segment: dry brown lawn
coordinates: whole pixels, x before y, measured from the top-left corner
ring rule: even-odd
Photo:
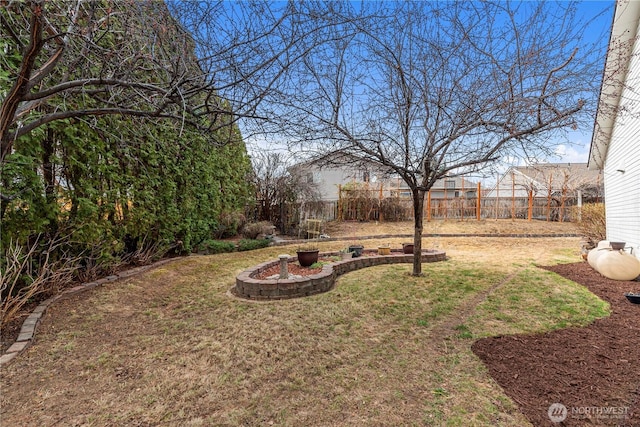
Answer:
[[[435,220],[424,223],[424,234],[488,234],[492,233],[509,234],[577,234],[578,231],[573,223],[562,223],[556,222],[501,219],[500,220],[486,219],[480,221],[469,219],[463,220]],[[347,221],[343,222],[324,222],[324,232],[332,237],[350,237],[395,234],[409,234],[413,235],[414,229],[413,221],[393,222],[366,222]]]
[[[521,323],[515,324],[499,317],[500,308],[489,306],[477,311],[489,295],[501,297],[501,290],[520,286],[518,282],[536,276],[536,283],[552,292],[576,293],[576,317],[562,318],[563,324],[583,324],[602,312],[601,301],[571,282],[535,268],[535,264],[579,261],[579,238],[477,238],[439,237],[424,239],[423,247],[440,247],[451,257],[447,262],[424,265],[425,277],[410,277],[410,265],[377,266],[341,276],[334,291],[308,298],[262,303],[239,300],[227,294],[238,272],[255,264],[295,250],[295,246],[276,247],[245,253],[187,257],[131,278],[94,289],[51,306],[38,331],[35,344],[1,371],[1,422],[3,426],[103,425],[132,426],[204,426],[217,425],[342,426],[383,425],[530,426],[511,400],[499,388],[470,349],[472,338],[516,331],[535,326],[544,329],[561,320],[543,309],[530,312],[509,308]],[[519,222],[433,223],[441,234],[473,229],[477,232],[514,232],[509,230],[564,232],[570,225]],[[411,233],[412,224],[358,224],[348,224],[342,232],[351,235]],[[406,238],[364,241],[368,248],[384,242],[399,246]],[[345,242],[320,242],[321,251],[343,248]]]

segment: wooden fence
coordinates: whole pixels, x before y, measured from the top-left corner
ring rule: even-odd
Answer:
[[[476,191],[468,192],[465,196],[447,197],[447,192],[438,191],[438,197],[433,197],[431,191],[427,193],[424,205],[424,219],[428,221],[434,219],[474,220],[491,219],[509,219],[513,218],[533,220],[557,221],[562,222],[571,220],[572,207],[581,203],[580,192],[566,192],[552,193],[541,196],[529,191],[527,197],[506,196],[502,197],[486,197],[487,192],[478,183]],[[360,189],[356,195],[340,188],[338,201],[317,202],[311,210],[306,209],[302,217],[326,220],[353,221],[400,221],[413,219],[413,207],[411,198],[396,191],[381,189]]]

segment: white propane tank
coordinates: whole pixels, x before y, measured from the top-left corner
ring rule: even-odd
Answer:
[[[605,253],[607,248],[610,246],[610,241],[600,241],[594,249],[590,250],[587,256],[587,260],[590,266],[597,271],[599,271],[597,267],[597,261],[601,255]]]
[[[603,250],[601,255],[597,256],[596,266],[597,266],[596,270],[605,277],[616,280],[633,280],[639,276],[640,276],[640,261],[634,256],[622,250]]]

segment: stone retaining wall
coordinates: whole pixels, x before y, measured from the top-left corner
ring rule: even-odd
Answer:
[[[377,254],[377,250],[368,249],[363,252],[364,256],[335,262],[323,266],[322,271],[316,274],[297,278],[279,279],[259,279],[255,277],[272,266],[280,264],[278,260],[265,262],[248,269],[239,274],[236,279],[236,284],[231,291],[234,295],[242,298],[256,300],[272,300],[302,297],[329,291],[333,288],[337,277],[345,273],[363,268],[379,265],[413,262],[413,254],[404,254],[401,249],[393,249],[391,255],[377,256],[365,256]],[[432,250],[422,252],[422,262],[432,262],[443,261],[447,258],[445,252]],[[321,253],[321,256],[339,256],[339,252]],[[298,257],[291,257],[289,262],[296,262]]]

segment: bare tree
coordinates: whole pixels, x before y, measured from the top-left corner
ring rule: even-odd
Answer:
[[[252,180],[255,191],[255,195],[257,206],[257,220],[262,221],[270,221],[281,228],[281,223],[280,212],[282,204],[289,202],[295,202],[295,194],[287,168],[287,164],[284,159],[282,153],[267,153],[263,152],[255,155],[252,159],[254,171]]]
[[[114,114],[185,119],[183,112],[191,108],[191,101],[206,85],[189,52],[193,52],[193,44],[187,34],[176,26],[162,3],[56,1],[8,2],[0,14],[0,28],[5,41],[2,68],[8,71],[8,89],[0,107],[0,141],[2,145],[2,161],[11,151],[15,140],[46,124],[60,120]]]
[[[304,204],[316,201],[319,197],[317,187],[304,176],[295,168],[291,168],[283,153],[273,152],[259,152],[252,159],[254,171],[252,182],[254,187],[257,206],[257,219],[261,221],[270,221],[282,231],[286,231],[286,222],[285,213],[288,212],[287,207],[297,203]]]
[[[306,37],[314,28],[309,21],[301,22],[292,4],[273,10],[266,1],[232,3],[222,1],[210,2],[172,1],[167,3],[149,0],[51,0],[2,0],[0,11],[0,100],[0,125],[1,161],[11,152],[15,140],[48,123],[71,118],[85,120],[104,115],[123,115],[172,119],[183,125],[191,125],[206,131],[234,128],[229,125],[244,117],[268,120],[272,116],[262,106],[270,93],[276,92],[289,65],[297,60],[307,41],[319,39]]]
[[[348,24],[327,27],[326,42],[309,53],[297,69],[299,85],[281,104],[290,125],[290,135],[297,135],[296,146],[312,147],[317,153],[338,152],[344,155],[326,157],[350,162],[353,158],[374,162],[397,173],[411,188],[415,222],[413,275],[421,275],[421,242],[425,194],[439,178],[470,173],[489,167],[505,156],[537,158],[551,153],[565,131],[590,122],[594,111],[603,50],[601,45],[584,45],[582,34],[589,22],[581,22],[572,3],[524,2],[520,3],[490,2],[404,2],[395,4],[365,3],[355,11],[344,7],[318,19],[339,20]]]

